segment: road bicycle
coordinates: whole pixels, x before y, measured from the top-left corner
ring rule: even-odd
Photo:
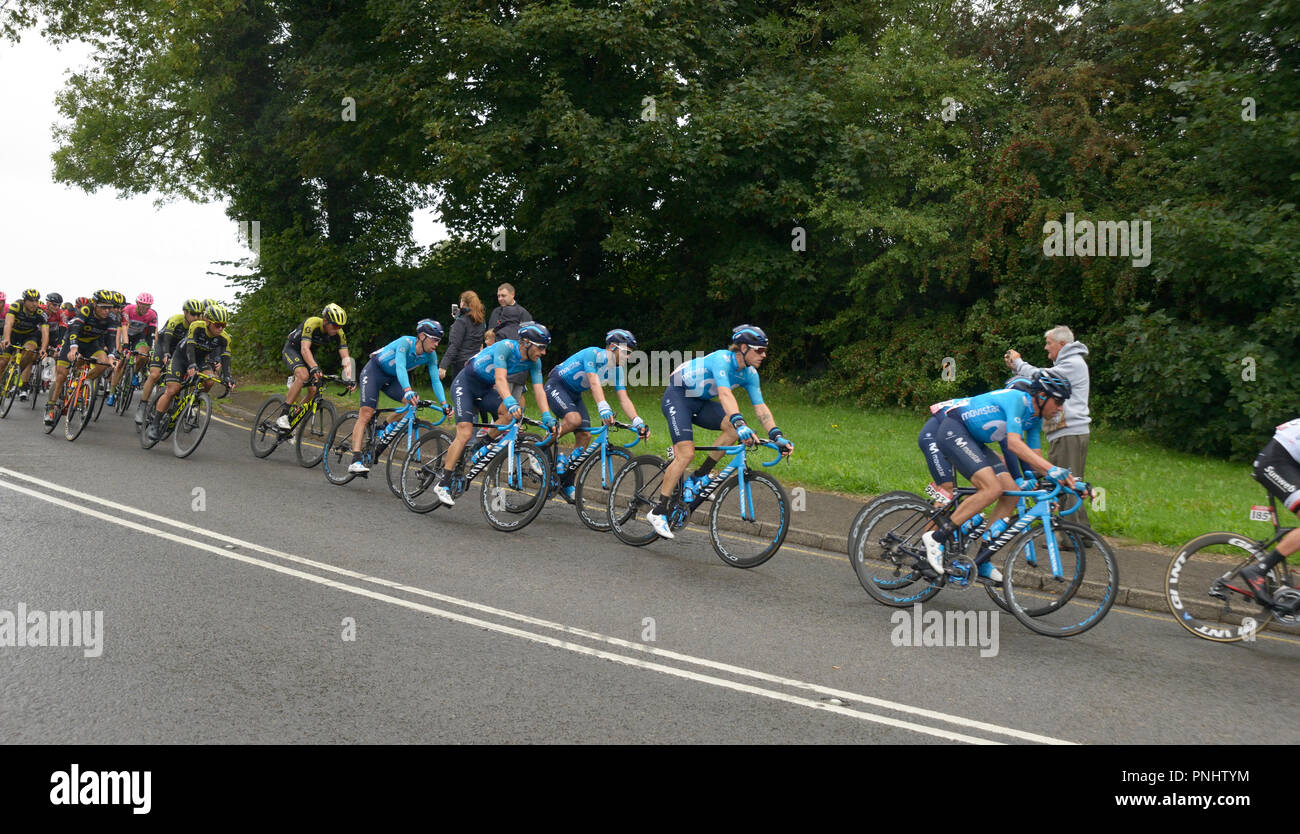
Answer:
[[[425,434],[437,430],[450,445],[450,437],[443,431],[434,429],[447,419],[447,413],[441,413],[439,421],[432,423],[418,418],[418,409],[437,408],[439,404],[431,400],[420,400],[417,404],[391,408],[377,409],[364,430],[362,445],[364,462],[373,469],[386,451],[385,468],[388,485],[395,496],[401,499],[400,475],[404,461],[412,454],[418,456],[429,451],[420,452],[419,444]],[[326,443],[323,458],[323,467],[327,480],[336,485],[345,485],[359,474],[348,472],[353,453],[352,436],[360,412],[354,410],[346,413],[336,422]],[[398,420],[383,424],[377,432],[375,428],[381,414],[398,414]]]
[[[1166,600],[1175,618],[1185,629],[1203,639],[1224,643],[1251,639],[1272,621],[1287,626],[1300,626],[1300,612],[1284,613],[1300,605],[1300,576],[1283,560],[1267,574],[1269,590],[1274,599],[1274,607],[1261,605],[1247,584],[1240,579],[1240,570],[1261,558],[1294,527],[1280,527],[1275,498],[1269,494],[1268,519],[1274,528],[1273,535],[1266,539],[1256,539],[1238,533],[1221,531],[1204,534],[1184,544],[1172,558],[1165,577]],[[1252,520],[1263,520],[1257,516],[1263,508],[1252,508]]]
[[[173,397],[156,438],[151,441],[147,430],[140,431],[140,442],[143,449],[148,450],[172,435],[175,456],[184,459],[195,451],[205,435],[212,416],[212,401],[210,395],[199,387],[202,382],[208,380],[222,383],[224,390],[219,399],[227,396],[232,389],[217,377],[201,372],[197,372],[181,382],[181,387]],[[151,412],[156,411],[156,402],[163,392],[159,391],[151,397],[147,409]]]
[[[708,525],[714,550],[726,564],[739,568],[753,568],[769,560],[780,548],[789,530],[791,509],[785,490],[775,478],[751,469],[746,461],[749,453],[744,443],[730,446],[696,446],[696,452],[723,451],[728,464],[712,474],[689,504],[684,501],[683,483],[677,483],[669,502],[667,516],[671,530],[683,529],[694,511],[706,501],[712,501]],[[624,543],[633,546],[643,546],[659,538],[645,516],[658,502],[668,460],[655,455],[643,455],[630,459],[616,474],[609,491],[608,511],[613,532]],[[777,451],[777,457],[761,464],[764,468],[774,466],[782,460],[779,446],[764,440],[759,445]],[[735,491],[739,515],[733,516],[723,514],[727,499]]]
[[[253,454],[259,458],[268,457],[282,443],[292,438],[299,464],[305,468],[313,468],[323,460],[326,441],[337,419],[337,411],[334,405],[325,398],[325,385],[314,386],[314,395],[305,403],[297,403],[291,408],[289,416],[290,429],[281,429],[276,423],[285,400],[283,395],[274,395],[264,402],[257,413],[250,436],[250,443]],[[354,383],[337,376],[326,375],[320,380],[338,383],[342,386],[339,395],[347,394],[354,387]]]
[[[885,605],[904,608],[927,601],[945,587],[964,588],[983,583],[991,599],[1034,632],[1055,637],[1075,636],[1097,625],[1113,605],[1119,588],[1118,564],[1108,543],[1089,528],[1062,520],[1082,507],[1081,498],[1062,510],[1063,485],[1049,482],[1036,489],[1006,491],[1019,499],[1016,518],[993,542],[982,542],[983,527],[977,517],[962,525],[945,544],[945,571],[937,575],[929,565],[921,536],[949,517],[960,501],[977,492],[974,488],[957,488],[954,500],[939,506],[913,493],[890,493],[875,500],[861,512],[850,533],[850,562],[868,595]],[[1007,556],[1001,585],[978,579],[977,560],[990,559],[1005,548]],[[1089,486],[1079,481],[1072,490],[1078,497],[1086,493]],[[970,547],[978,548],[975,555],[967,555]]]
[[[6,350],[10,358],[6,365],[3,377],[0,381],[0,418],[6,418],[21,390],[21,378],[20,359],[24,353],[36,353],[36,351],[20,349],[17,345],[12,345]],[[30,384],[36,386],[36,390],[29,392],[29,397],[34,405],[40,385],[39,376],[41,370],[38,363],[34,363],[31,371]]]
[[[137,369],[136,360],[148,356],[132,350],[121,361],[126,361],[130,363],[128,370],[123,372],[122,377],[113,389],[115,399],[114,410],[119,416],[129,414],[129,407],[134,394],[142,385],[146,374]]]
[[[542,427],[541,423],[525,416],[505,424],[473,423],[473,427],[503,430],[503,434],[494,440],[486,439],[472,451],[468,443],[457,462],[449,490],[454,500],[464,494],[475,477],[482,473],[484,477],[480,492],[480,506],[491,527],[504,532],[516,532],[531,523],[541,511],[550,492],[549,457],[533,443],[521,441],[521,425]],[[451,441],[445,432],[434,431],[422,438],[417,448],[403,463],[400,479],[403,503],[414,512],[427,513],[443,505],[433,492],[443,476],[443,462]]]
[[[104,387],[101,378],[90,379],[89,375],[96,366],[111,367],[109,363],[96,362],[78,355],[75,369],[65,380],[63,396],[60,402],[58,414],[54,423],[44,426],[44,431],[48,434],[52,433],[60,415],[64,418],[64,435],[67,440],[75,441],[92,419],[94,408],[98,401],[100,390]]]

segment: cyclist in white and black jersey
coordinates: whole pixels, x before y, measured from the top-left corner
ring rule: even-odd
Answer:
[[[1253,466],[1253,476],[1272,495],[1280,499],[1289,511],[1300,514],[1300,419],[1294,419],[1277,427],[1274,436],[1257,457]],[[1276,565],[1300,549],[1300,527],[1285,535],[1267,554],[1254,564],[1242,569],[1240,575],[1250,586],[1259,601],[1265,605],[1273,605],[1273,599],[1267,588],[1266,574]]]

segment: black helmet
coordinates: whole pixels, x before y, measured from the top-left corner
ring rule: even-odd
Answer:
[[[768,338],[763,330],[755,325],[743,324],[734,328],[731,337],[731,343],[736,344],[758,346],[768,346]]]
[[[46,295],[46,303],[58,306],[63,303],[63,297],[58,292],[52,292]]]
[[[1032,390],[1032,384],[1030,379],[1022,376],[1016,376],[1007,380],[1003,387],[1006,389],[1013,389],[1028,392]]]
[[[1070,398],[1072,391],[1071,383],[1065,378],[1046,370],[1038,370],[1033,373],[1030,380],[1030,388],[1034,391],[1041,391],[1056,399],[1063,401]]]

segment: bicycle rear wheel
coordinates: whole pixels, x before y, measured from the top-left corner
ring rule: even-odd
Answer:
[[[93,404],[93,420],[98,421],[105,405],[110,388],[108,383],[102,381],[102,377],[95,380],[96,388],[96,398]]]
[[[322,456],[324,473],[329,482],[336,485],[348,484],[357,475],[348,471],[353,455],[352,437],[354,429],[359,418],[359,411],[349,411],[335,423],[325,443],[325,448]],[[362,450],[371,448],[374,436],[373,420],[368,423],[363,431]]]
[[[641,455],[631,459],[615,474],[608,498],[608,510],[612,530],[620,541],[631,546],[645,546],[660,537],[645,519],[645,515],[657,504],[667,462],[656,455]]]
[[[1005,547],[1010,551],[1004,568],[1003,593],[1012,613],[1024,625],[1037,633],[1053,637],[1073,636],[1089,630],[1102,620],[1114,604],[1119,588],[1118,564],[1112,549],[1104,539],[1087,527],[1063,522],[1054,522],[1051,534],[1038,525],[1023,532]],[[1058,578],[1051,572],[1047,536],[1053,534],[1070,542],[1068,546],[1060,547],[1062,577]]]
[[[416,480],[412,485],[412,491],[419,491],[420,464],[428,457],[443,454],[451,444],[452,439],[451,434],[423,423],[408,451],[406,438],[402,437],[391,446],[387,456],[387,474],[390,488],[398,499],[402,499],[404,486],[404,473],[410,472]],[[436,435],[439,439],[435,441],[425,441],[432,435]],[[411,460],[411,466],[407,467],[407,460]]]
[[[443,506],[433,491],[443,474],[443,462],[451,440],[445,432],[435,430],[425,435],[403,462],[400,475],[401,497],[407,508],[414,512],[424,514]]]
[[[583,462],[574,478],[574,503],[579,519],[588,527],[599,532],[608,532],[611,528],[609,513],[609,499],[614,478],[618,471],[632,456],[625,449],[610,446],[602,466],[601,455],[596,453]]]
[[[505,532],[516,532],[531,523],[541,511],[547,501],[549,482],[546,455],[531,444],[517,444],[513,457],[506,450],[499,453],[484,470],[480,501],[485,517],[495,529]]]
[[[788,532],[791,512],[788,497],[780,483],[766,473],[746,471],[746,489],[741,491],[738,475],[731,476],[718,490],[714,497],[709,520],[710,533],[715,551],[726,564],[739,568],[753,568],[769,560],[780,548]],[[727,507],[727,499],[734,491],[737,496],[737,507]],[[737,514],[733,516],[727,510],[734,510]]]
[[[193,399],[177,417],[173,437],[174,455],[179,458],[186,458],[195,451],[205,435],[212,415],[212,403],[209,395],[204,392],[197,392]]]
[[[922,497],[907,493],[890,498],[883,496],[874,503],[874,510],[862,520],[856,545],[849,554],[851,564],[865,591],[878,602],[893,607],[906,607],[929,600],[946,585],[946,577],[928,578],[917,567],[924,560],[926,549],[920,538],[930,526],[934,507]]]
[[[432,430],[432,425],[425,420],[415,420],[413,428],[404,430],[391,442],[383,456],[386,480],[390,490],[394,496],[400,499],[401,495],[400,476],[402,463],[407,456],[415,450],[420,440],[425,433]]]
[[[11,357],[6,369],[2,385],[0,385],[0,419],[7,416],[18,393],[18,375],[14,368],[16,358]],[[36,398],[33,393],[32,398]]]
[[[322,461],[325,451],[325,444],[338,418],[337,412],[333,404],[322,398],[316,409],[302,418],[295,431],[295,448],[299,464],[305,468],[313,468]]]
[[[1259,605],[1247,584],[1239,577],[1241,569],[1254,562],[1259,543],[1241,535],[1229,532],[1212,532],[1188,541],[1171,559],[1165,579],[1166,600],[1175,618],[1186,630],[1204,639],[1220,643],[1238,642],[1264,629],[1273,616],[1272,609]],[[1280,564],[1269,572],[1271,591],[1282,584]]]
[[[891,491],[877,496],[860,509],[852,522],[848,536],[848,552],[853,553],[857,546],[857,540],[861,533],[861,529],[869,515],[873,514],[875,510],[889,500],[896,498],[920,498],[914,494],[906,491]]]

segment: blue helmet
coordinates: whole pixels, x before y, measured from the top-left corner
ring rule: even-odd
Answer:
[[[759,346],[768,346],[768,338],[763,330],[757,326],[746,324],[742,324],[733,329],[731,337],[731,343],[736,344]]]
[[[633,349],[637,343],[635,337],[629,331],[622,329],[614,329],[607,333],[605,339],[605,344],[618,343],[624,344]]]
[[[545,326],[535,321],[529,321],[520,325],[518,332],[518,339],[529,341],[535,344],[546,346],[551,342],[551,335]]]
[[[417,325],[416,330],[417,334],[425,334],[440,340],[444,337],[444,330],[442,326],[438,321],[426,318],[421,320]]]
[[[1039,370],[1034,372],[1030,380],[1030,388],[1034,391],[1041,391],[1061,401],[1068,400],[1072,392],[1072,386],[1068,379],[1046,370]]]

